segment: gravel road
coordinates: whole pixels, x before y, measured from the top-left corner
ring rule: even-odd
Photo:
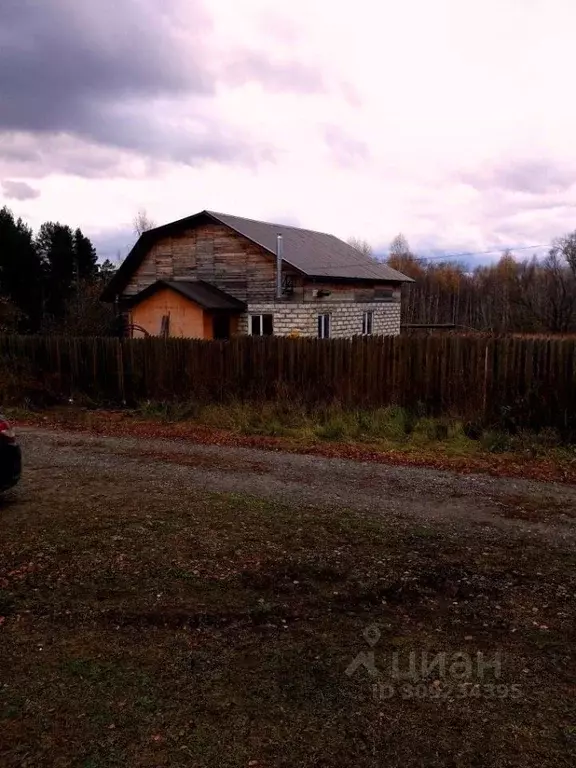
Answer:
[[[167,439],[123,438],[29,427],[21,430],[25,472],[21,483],[0,500],[0,765],[12,768],[27,766],[175,766],[301,768],[344,766],[542,768],[576,765],[575,708],[576,486],[369,463]],[[365,668],[346,674],[355,658],[365,659],[370,646],[377,679]]]
[[[310,505],[335,508],[346,507],[418,525],[477,526],[496,536],[543,538],[557,546],[573,546],[576,542],[576,488],[566,485],[479,475],[465,475],[429,469],[392,466],[233,447],[208,446],[174,441],[106,437],[22,427],[20,433],[25,465],[23,480],[14,493],[23,498],[29,498],[40,492],[44,483],[58,483],[65,503],[67,489],[77,488],[95,476],[101,476],[103,489],[140,496],[144,505],[147,493],[161,489],[177,497],[179,490],[195,488],[207,491],[247,494],[265,498],[271,497],[291,505]]]

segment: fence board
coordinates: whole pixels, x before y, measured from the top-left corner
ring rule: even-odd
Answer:
[[[448,337],[418,336],[320,340],[305,338],[236,338],[229,342],[210,342],[180,339],[146,339],[136,340],[0,336],[0,392],[3,402],[63,402],[72,397],[106,405],[134,404],[146,400],[186,400],[202,402],[244,401],[282,398],[310,405],[338,402],[351,407],[399,405],[486,422],[506,419],[517,426],[576,428],[576,339],[481,338],[457,334]]]

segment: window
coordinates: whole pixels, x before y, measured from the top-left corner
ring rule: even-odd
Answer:
[[[374,297],[375,301],[389,302],[393,302],[395,301],[393,288],[376,288]]]
[[[273,314],[255,314],[250,316],[249,331],[251,335],[260,336],[268,336],[273,335]]]
[[[330,338],[330,314],[322,314],[318,316],[318,338],[325,339]]]
[[[368,311],[365,311],[362,316],[362,335],[372,335],[373,331],[373,318],[374,314],[372,310]]]

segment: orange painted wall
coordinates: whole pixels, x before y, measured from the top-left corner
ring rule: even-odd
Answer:
[[[205,311],[204,313],[203,324],[204,333],[203,338],[206,339],[213,339],[213,320],[211,314]]]
[[[212,338],[212,317],[196,304],[172,290],[167,288],[158,291],[154,294],[141,302],[131,310],[131,322],[144,328],[150,335],[158,336],[161,332],[162,317],[169,314],[170,318],[169,335],[175,337],[184,337],[208,339]],[[141,332],[134,330],[134,337],[143,336]]]

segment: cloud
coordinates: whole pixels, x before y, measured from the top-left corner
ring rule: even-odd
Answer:
[[[38,198],[41,194],[39,190],[35,189],[25,182],[19,181],[6,180],[2,182],[2,190],[6,198],[21,201],[29,200]]]
[[[461,180],[479,190],[498,189],[529,194],[548,194],[566,191],[576,183],[576,175],[574,165],[570,162],[561,163],[557,160],[531,160],[511,158],[507,161],[470,172],[461,175]]]
[[[306,96],[334,94],[351,106],[360,107],[361,99],[358,90],[347,75],[345,66],[340,69],[324,65],[316,54],[320,48],[309,7],[300,12],[293,4],[284,8],[276,6],[272,7],[269,0],[243,0],[241,12],[236,13],[232,0],[220,0],[219,6],[226,7],[225,15],[216,15],[216,24],[220,35],[225,28],[218,55],[222,62],[219,68],[220,81],[227,85],[235,87],[257,83],[266,93],[275,94],[279,93]],[[312,0],[311,5],[321,6],[327,0]],[[326,29],[323,23],[322,36],[327,39]],[[226,38],[226,27],[231,34]],[[243,40],[243,45],[238,45],[238,39]]]
[[[332,157],[339,165],[346,166],[352,166],[365,161],[369,158],[370,154],[368,145],[362,140],[355,137],[340,127],[335,125],[326,125],[323,131],[323,137],[326,145],[330,151]]]
[[[256,82],[266,90],[274,92],[291,92],[303,94],[315,94],[324,92],[328,87],[323,74],[317,68],[295,60],[252,50],[253,51],[240,51],[229,62],[222,73],[223,78],[227,84],[237,86],[252,82]]]
[[[0,164],[5,175],[40,179],[54,172],[81,176],[90,179],[105,179],[112,175],[129,178],[144,175],[152,175],[151,163],[142,161],[138,162],[133,156],[122,153],[116,149],[92,144],[85,140],[64,134],[39,137],[30,133],[15,133],[3,135],[0,153]]]
[[[31,0],[4,0],[0,12],[0,87],[3,97],[0,107],[0,125],[6,130],[73,132],[97,138],[111,104],[185,93],[207,94],[212,86],[200,60],[199,51],[191,55],[179,43],[174,29],[154,8],[152,0],[101,0],[96,4],[77,3],[72,0],[53,0],[49,3],[38,3]],[[197,0],[192,0],[197,22],[197,44],[207,21]]]
[[[226,124],[210,108],[216,82],[204,41],[211,31],[211,21],[199,0],[190,0],[185,4],[187,24],[182,23],[177,0],[167,0],[161,8],[154,0],[104,0],[91,4],[67,0],[38,3],[31,0],[4,0],[0,7],[0,122],[1,160],[62,172],[95,175],[91,158],[71,168],[68,161],[74,150],[48,155],[44,148],[47,137],[63,148],[62,136],[72,145],[81,141],[102,148],[111,148],[193,165],[212,161],[227,163],[241,162],[254,163],[271,152]],[[108,173],[114,170],[114,159],[109,155],[105,164]],[[26,157],[14,158],[14,150],[23,146]],[[102,165],[105,153],[97,151],[96,166]]]
[[[80,3],[75,0],[53,0],[49,3],[38,3],[33,0],[4,0],[0,6],[0,169],[6,174],[12,163],[25,165],[31,177],[52,172],[74,173],[91,178],[102,172],[125,175],[127,159],[106,151],[110,149],[197,167],[209,163],[256,165],[274,157],[274,144],[239,128],[232,117],[222,115],[218,105],[218,91],[258,82],[266,91],[317,94],[327,87],[321,70],[286,53],[275,55],[233,43],[220,48],[214,41],[214,22],[201,0],[103,0],[96,3]],[[59,145],[56,153],[46,150],[46,142]],[[75,149],[80,142],[85,150],[83,159]],[[26,156],[14,157],[19,148]]]
[[[514,161],[495,170],[495,177],[499,186],[507,190],[527,192],[534,194],[542,194],[563,192],[570,188],[576,181],[574,169],[566,165],[558,165],[553,162],[537,161]]]
[[[179,162],[199,166],[217,152],[219,157],[232,163],[243,162],[248,165],[270,157],[270,152],[265,145],[235,142],[226,137],[216,126],[212,137],[204,130],[195,137],[188,136],[183,140],[178,131],[166,130],[164,138],[171,136],[172,142],[168,152],[156,138],[148,137],[147,151],[135,152],[135,147],[142,147],[139,138],[135,136],[134,147],[107,146],[68,134],[50,134],[41,137],[35,134],[27,133],[0,134],[0,169],[3,175],[41,179],[54,173],[75,175],[88,179],[129,178],[140,179],[156,177],[171,158],[178,158]]]
[[[294,0],[280,6],[267,0],[49,0],[0,0],[0,179],[22,179],[43,193],[30,210],[35,226],[47,219],[77,221],[85,231],[126,226],[142,204],[157,221],[169,221],[208,207],[272,221],[287,213],[303,225],[345,237],[355,234],[384,249],[398,231],[404,231],[414,249],[433,247],[452,252],[484,250],[495,245],[543,243],[573,227],[576,196],[575,106],[570,98],[571,56],[576,4],[561,0],[485,0],[482,6],[447,0],[406,0],[402,3],[359,1],[353,15],[348,4],[319,0]],[[499,54],[486,56],[486,39]]]

